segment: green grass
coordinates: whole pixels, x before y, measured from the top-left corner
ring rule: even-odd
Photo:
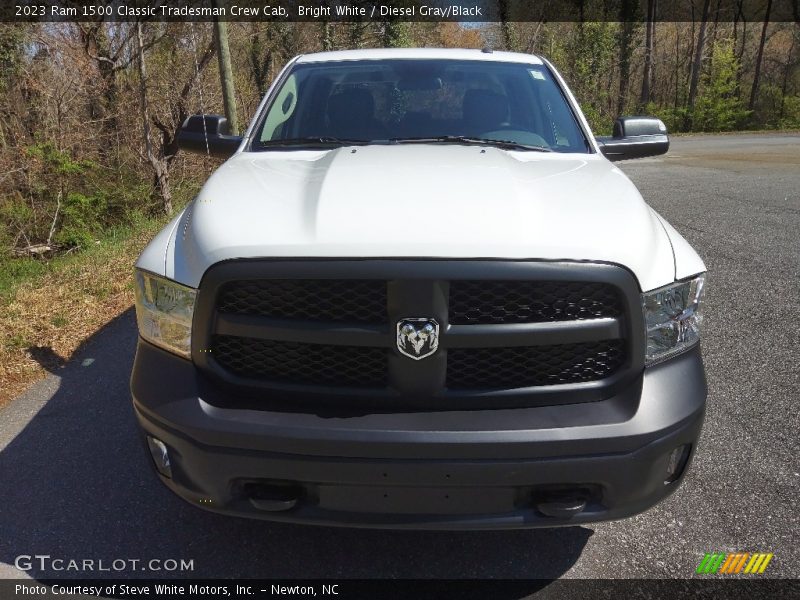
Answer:
[[[115,248],[135,236],[148,235],[153,236],[168,220],[166,216],[149,217],[134,215],[126,225],[119,225],[109,229],[96,239],[96,243],[87,248],[46,259],[31,257],[22,257],[18,258],[4,257],[0,258],[0,305],[12,298],[20,284],[41,278],[51,273],[59,273],[69,278],[70,272],[88,260],[115,255]],[[99,282],[84,292],[102,298],[109,291]],[[54,319],[58,319],[57,314]]]
[[[53,267],[53,261],[47,260],[41,260],[30,258],[8,258],[0,262],[0,299],[6,299],[16,288],[20,282],[31,279],[48,272]]]

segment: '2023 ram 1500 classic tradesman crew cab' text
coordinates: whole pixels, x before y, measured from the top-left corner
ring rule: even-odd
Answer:
[[[287,521],[374,527],[477,528],[545,527],[620,518],[646,510],[678,487],[696,446],[704,415],[707,388],[698,340],[705,265],[684,239],[648,205],[612,160],[664,154],[669,144],[666,129],[657,118],[618,118],[612,137],[595,138],[569,89],[551,64],[537,56],[476,50],[348,50],[295,57],[276,78],[244,136],[231,136],[221,115],[189,116],[180,133],[181,148],[228,158],[210,177],[198,195],[145,249],[135,267],[139,337],[131,385],[136,414],[160,480],[195,506],[227,514]]]

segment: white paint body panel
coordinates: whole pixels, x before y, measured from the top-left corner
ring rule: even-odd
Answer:
[[[544,63],[538,56],[529,54],[499,51],[485,52],[475,49],[441,48],[376,48],[370,49],[345,50],[307,54],[298,56],[297,63],[312,63],[357,60],[412,59],[468,60],[490,62],[505,62],[540,65]]]
[[[703,261],[688,242],[660,214],[653,210],[654,213],[661,222],[672,244],[675,258],[675,276],[676,280],[681,280],[706,271],[706,267]]]
[[[680,278],[706,270],[701,260],[681,236],[649,208],[628,178],[601,154],[513,152],[491,147],[434,144],[353,146],[321,151],[299,150],[237,153],[211,176],[187,211],[165,229],[144,252],[136,265],[197,288],[207,267],[227,259],[284,257],[479,258],[602,261],[623,265],[635,274],[643,291],[658,288],[675,280],[677,263]],[[296,62],[414,57],[504,60],[542,64],[531,55],[485,54],[471,50],[371,50],[338,52],[300,57]],[[574,106],[585,129],[589,128],[578,108]]]

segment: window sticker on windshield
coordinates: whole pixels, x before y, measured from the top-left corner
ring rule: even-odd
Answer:
[[[530,73],[533,78],[539,80],[545,80],[545,76],[544,75],[541,71],[537,70],[529,70]]]

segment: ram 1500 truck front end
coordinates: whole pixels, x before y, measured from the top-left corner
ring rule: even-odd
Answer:
[[[392,528],[509,528],[569,525],[626,517],[653,506],[679,486],[697,446],[705,411],[706,385],[699,343],[705,267],[699,257],[666,221],[645,204],[635,187],[609,160],[663,153],[669,144],[662,123],[651,119],[621,119],[615,137],[596,140],[568,89],[551,65],[535,56],[462,50],[374,50],[326,53],[295,58],[274,83],[244,137],[225,136],[223,119],[187,122],[184,148],[206,151],[195,135],[214,136],[207,151],[233,155],[211,176],[196,199],[146,248],[136,265],[137,313],[140,334],[131,385],[135,410],[156,472],[170,489],[198,507],[227,514],[294,522]]]

